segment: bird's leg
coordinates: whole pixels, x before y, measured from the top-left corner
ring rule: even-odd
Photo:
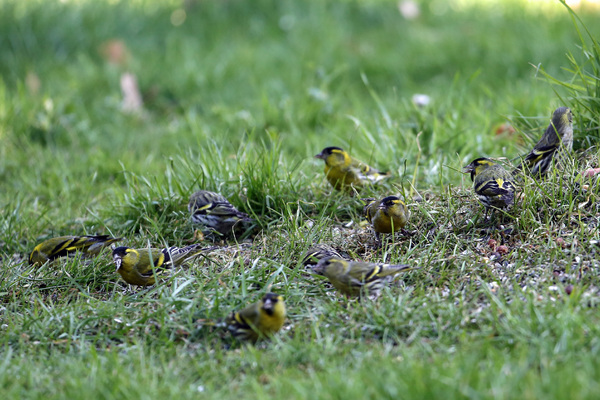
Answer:
[[[375,247],[376,249],[381,248],[382,244],[381,239],[381,234],[377,232],[375,232]]]
[[[483,220],[485,224],[487,221],[489,210],[489,208],[487,207],[485,207],[484,219]]]

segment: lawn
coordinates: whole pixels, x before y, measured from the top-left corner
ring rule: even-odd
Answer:
[[[588,76],[600,63],[589,36],[600,38],[599,10],[588,3],[576,10],[581,22],[561,2],[523,1],[422,0],[418,17],[402,16],[398,1],[198,0],[177,1],[5,0],[0,2],[0,387],[1,399],[243,398],[412,398],[483,399],[596,398],[600,388],[600,301],[598,209],[599,185],[580,181],[576,172],[599,165],[600,79]],[[219,248],[165,275],[158,285],[141,289],[121,281],[108,250],[90,261],[76,257],[37,267],[28,266],[27,257],[37,243],[57,235],[108,234],[125,238],[119,244],[135,247],[183,246],[200,240],[186,210],[189,196],[198,189],[216,190],[257,221],[253,231],[241,239],[204,240]],[[565,104],[574,110],[575,150],[573,165],[541,182],[525,180],[516,205],[503,217],[488,222],[461,168],[479,156],[493,157],[515,166],[546,128],[553,110]],[[386,289],[377,301],[348,301],[300,264],[305,251],[314,243],[327,243],[356,260],[412,264],[417,267]],[[289,314],[283,330],[271,340],[252,345],[236,343],[228,333],[207,323],[259,299],[268,290],[284,295]],[[328,146],[336,146],[394,176],[384,184],[367,188],[356,198],[333,190],[324,177],[323,162],[312,157]],[[399,194],[405,196],[411,212],[410,235],[391,235],[376,249],[373,233],[363,222],[361,197]],[[121,81],[134,76],[142,102],[125,105]],[[414,104],[415,94],[428,95],[428,105]],[[581,90],[584,74],[592,89]]]

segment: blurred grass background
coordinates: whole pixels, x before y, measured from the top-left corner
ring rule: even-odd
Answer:
[[[11,397],[29,391],[32,397],[61,398],[60,387],[71,397],[123,398],[166,395],[190,398],[210,387],[214,396],[245,394],[249,397],[302,397],[343,398],[357,392],[382,396],[403,393],[461,398],[510,398],[527,391],[525,398],[564,397],[574,389],[583,398],[596,392],[597,357],[578,358],[575,353],[599,348],[586,332],[598,333],[594,324],[578,314],[585,305],[574,302],[559,310],[532,295],[499,301],[472,280],[465,284],[456,270],[426,279],[409,304],[404,295],[391,304],[358,306],[349,311],[333,303],[305,309],[298,303],[319,294],[297,274],[268,275],[280,267],[267,262],[247,277],[251,282],[276,277],[285,283],[279,288],[297,304],[293,321],[313,324],[263,355],[260,349],[224,350],[216,338],[208,343],[179,336],[179,330],[191,331],[199,308],[219,314],[246,301],[244,260],[234,260],[244,278],[232,282],[242,288],[234,300],[207,298],[221,288],[214,279],[180,288],[177,283],[137,295],[122,294],[105,276],[117,277],[107,261],[85,271],[70,263],[58,283],[36,278],[24,281],[10,260],[27,253],[37,241],[54,234],[105,233],[128,237],[128,244],[180,244],[193,233],[184,210],[188,196],[199,188],[217,190],[259,219],[269,245],[252,249],[253,257],[268,257],[279,247],[278,262],[294,262],[290,248],[306,248],[305,216],[321,215],[324,228],[337,218],[359,218],[354,202],[329,193],[320,164],[311,157],[326,146],[337,145],[368,162],[448,201],[447,210],[433,216],[451,218],[461,205],[450,195],[452,185],[471,186],[456,170],[478,156],[517,158],[539,135],[557,106],[568,105],[580,111],[562,88],[554,86],[536,67],[564,82],[574,79],[568,54],[580,65],[587,63],[580,36],[566,8],[558,1],[417,0],[419,14],[410,18],[396,1],[191,0],[187,1],[77,1],[7,0],[0,2],[0,240],[3,265],[2,277],[4,377],[0,381]],[[124,73],[134,74],[144,103],[139,111],[125,112],[120,81]],[[598,8],[590,1],[576,10],[594,37],[599,37]],[[596,142],[597,132],[575,123],[576,148]],[[377,368],[395,368],[413,381],[390,386],[388,372],[372,377]],[[446,299],[447,285],[470,294],[464,298]],[[431,261],[440,255],[412,249],[407,254]],[[468,248],[470,243],[450,244],[445,238],[440,251]],[[412,100],[415,94],[428,94],[431,103],[418,107]],[[340,315],[334,324],[341,337],[332,337],[328,319]],[[477,296],[493,300],[481,315]],[[79,374],[91,364],[97,380]],[[345,312],[361,323],[346,325]],[[321,375],[339,369],[330,382]],[[545,334],[568,342],[538,339]],[[157,385],[161,379],[182,384]],[[456,260],[460,272],[470,267]],[[466,352],[453,356],[456,345]],[[391,257],[407,256],[402,250]]]
[[[535,65],[564,80],[571,77],[560,69],[567,65],[566,53],[579,54],[577,33],[565,7],[556,2],[487,1],[426,1],[418,3],[420,14],[412,20],[403,17],[394,1],[231,1],[46,2],[42,1],[4,1],[1,6],[0,103],[2,154],[0,181],[6,188],[0,195],[3,203],[16,200],[36,205],[39,212],[54,220],[57,214],[72,220],[125,184],[126,173],[145,174],[162,181],[169,164],[177,171],[186,166],[195,175],[184,183],[216,188],[237,178],[239,168],[273,145],[293,176],[313,176],[320,167],[310,158],[328,144],[345,147],[358,157],[411,179],[417,154],[416,133],[423,151],[419,181],[426,186],[436,181],[457,182],[461,177],[443,165],[458,167],[478,155],[514,158],[524,151],[521,128],[534,127],[534,137],[560,102],[548,81],[537,79]],[[143,96],[144,112],[132,115],[122,112],[121,73],[134,73]],[[501,123],[522,117],[535,120],[529,125],[515,124],[518,132],[497,135]],[[410,98],[419,93],[430,95],[430,106],[415,108]],[[592,22],[597,15],[591,11],[580,14]]]

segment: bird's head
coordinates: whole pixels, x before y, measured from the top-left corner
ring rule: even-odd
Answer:
[[[312,267],[313,273],[324,276],[328,276],[335,275],[343,271],[348,268],[349,262],[341,258],[334,256],[326,257],[322,259],[318,262],[316,266]]]
[[[468,165],[463,168],[463,173],[471,173],[471,179],[473,180],[475,176],[479,174],[486,169],[496,164],[490,159],[482,157],[474,160]]]
[[[561,133],[564,127],[567,127],[572,124],[572,113],[569,107],[560,107],[555,110],[552,117],[551,124],[555,128],[557,132]]]
[[[39,257],[41,252],[42,244],[38,244],[34,249],[30,255],[29,258],[29,265],[32,265],[36,263],[37,256],[38,257]]]
[[[116,272],[117,270],[118,272],[122,265],[123,259],[125,256],[134,250],[128,247],[122,246],[120,247],[114,248],[112,253],[113,255],[113,260],[116,266]]]
[[[404,206],[405,206],[405,204],[399,197],[395,196],[388,196],[381,200],[381,201],[378,208],[384,211],[387,211],[399,205]]]
[[[272,293],[268,293],[262,298],[261,303],[262,301],[261,309],[265,311],[270,316],[280,312],[285,309],[283,298],[283,296]]]
[[[338,166],[343,165],[349,162],[350,158],[347,152],[342,149],[338,147],[327,147],[320,153],[316,155],[315,154],[315,158],[323,159],[328,166]]]
[[[324,258],[323,258],[314,266],[312,268],[313,273],[320,275],[324,275],[325,273],[326,268],[331,264],[331,257],[326,257]]]

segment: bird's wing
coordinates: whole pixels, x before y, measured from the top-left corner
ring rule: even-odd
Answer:
[[[146,276],[152,275],[152,265],[155,269],[164,268],[168,268],[170,265],[169,261],[168,254],[169,253],[165,254],[164,250],[152,249],[145,249],[139,251],[138,271],[143,275]]]
[[[199,208],[212,203],[217,202],[227,202],[226,198],[220,194],[211,192],[204,191],[200,191],[193,194],[188,205],[188,207],[191,211],[196,208]]]
[[[248,215],[244,213],[237,210],[232,204],[227,201],[220,202],[213,202],[206,205],[202,207],[197,208],[194,212],[194,214],[206,215],[210,215],[224,217],[234,217],[242,219],[248,218]]]
[[[397,274],[403,271],[409,270],[413,268],[409,265],[402,264],[394,265],[388,264],[378,265],[379,271],[372,273],[378,277],[384,277]]]
[[[52,259],[67,256],[74,251],[88,247],[91,243],[86,246],[87,237],[83,236],[69,236],[55,244],[53,248],[48,251],[47,254],[48,258]]]
[[[379,204],[378,200],[374,198],[364,198],[366,199],[361,199],[365,204],[363,208],[363,214],[370,223],[376,212],[376,210]]]
[[[353,263],[352,267],[348,270],[346,275],[350,278],[350,280],[356,282],[353,284],[360,283],[361,286],[366,282],[376,277],[376,276],[380,269],[378,265],[372,265],[365,263],[357,263]]]
[[[259,308],[258,304],[254,303],[237,312],[234,313],[234,317],[236,322],[241,325],[251,328],[251,326],[257,326],[259,314],[258,309]]]
[[[361,161],[353,159],[350,168],[352,168],[356,174],[362,180],[369,180],[373,182],[377,182],[386,178],[390,176],[388,173],[384,173],[376,169],[371,167],[367,164]]]
[[[486,180],[480,184],[475,186],[475,192],[480,195],[487,196],[492,196],[508,194],[514,192],[514,184],[509,180],[505,180],[501,178],[494,179]]]
[[[371,167],[367,164],[361,161],[354,159],[353,158],[350,166],[358,173],[364,176],[373,175],[373,174],[377,174],[380,172],[375,169]]]
[[[63,243],[63,249],[69,251],[73,251],[78,249],[82,249],[88,247],[95,242],[94,241],[94,240],[86,236],[81,236],[79,237],[74,237],[71,239],[64,242]]]
[[[333,248],[327,247],[323,245],[317,245],[308,249],[302,261],[302,265],[315,265],[320,259],[331,257],[342,258],[340,254],[336,252]]]
[[[555,145],[551,145],[538,148],[534,148],[525,158],[525,162],[532,164],[537,162],[543,158],[548,156],[552,154],[559,148]]]
[[[176,246],[171,247],[161,250],[165,256],[165,263],[170,262],[168,263],[178,265],[181,260],[193,257],[193,256],[202,251],[208,251],[216,248],[214,247],[203,248],[203,244],[200,243],[180,248]]]

